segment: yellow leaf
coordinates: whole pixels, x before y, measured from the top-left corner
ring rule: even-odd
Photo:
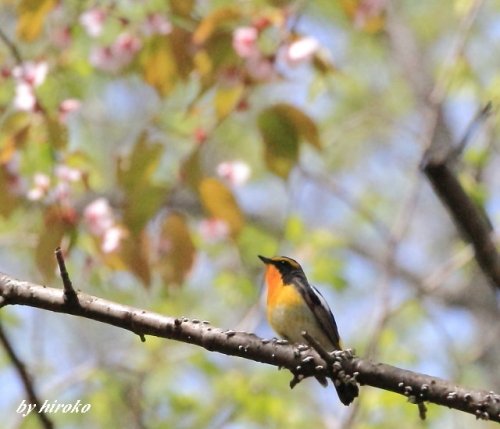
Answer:
[[[29,119],[25,114],[15,114],[8,117],[3,125],[0,134],[4,136],[0,140],[0,164],[4,164],[10,161],[12,157],[17,151],[22,148],[27,140],[31,126]]]
[[[42,30],[46,15],[53,9],[56,4],[56,0],[22,0],[18,6],[17,11],[19,17],[16,28],[17,36],[21,39],[30,42],[35,40],[40,34]]]
[[[202,171],[201,160],[201,149],[200,151],[201,146],[197,146],[184,161],[181,166],[181,178],[192,188],[196,190],[198,187],[203,177]]]
[[[17,194],[12,188],[12,184],[15,184],[19,178],[8,169],[5,165],[0,163],[0,190],[1,188],[0,197],[0,216],[9,217],[11,214],[20,203],[21,199]]]
[[[195,248],[192,240],[191,235],[183,215],[177,213],[173,213],[166,218],[163,224],[160,241],[161,248],[164,249],[163,256],[159,261],[160,264],[158,268],[163,280],[167,285],[171,283],[177,285],[181,284],[190,270],[193,264],[195,255]]]
[[[214,101],[217,118],[219,120],[223,119],[232,112],[233,112],[236,107],[241,99],[245,88],[243,84],[239,84],[229,87],[221,87],[217,88]]]
[[[193,60],[192,37],[192,32],[178,26],[174,26],[170,35],[169,36],[170,46],[176,67],[176,75],[181,78],[186,79],[190,77],[194,66]]]
[[[202,78],[210,74],[213,70],[213,64],[212,60],[208,54],[205,50],[199,50],[194,56],[193,61],[197,72]]]
[[[35,251],[35,258],[38,270],[40,271],[46,281],[50,280],[54,277],[56,264],[54,253],[56,247],[60,246],[62,238],[74,228],[73,220],[69,218],[74,215],[72,212],[57,206],[53,206],[48,208],[45,214],[44,222],[44,226],[38,238],[38,242]]]
[[[244,225],[244,217],[231,191],[220,181],[214,178],[204,178],[199,185],[199,191],[203,207],[210,216],[222,220],[227,223],[233,237],[238,235]]]
[[[228,6],[228,7],[216,9],[214,12],[204,17],[193,35],[193,42],[198,45],[205,43],[216,31],[218,27],[222,26],[223,24],[237,20],[240,17],[241,13],[236,7]]]
[[[195,2],[194,0],[170,0],[170,5],[172,14],[187,17],[192,13]]]
[[[130,234],[121,242],[118,255],[125,268],[131,271],[142,282],[145,287],[149,286],[151,282],[151,275],[148,250],[149,248],[149,239],[144,231],[136,235]]]
[[[161,95],[167,95],[173,88],[178,76],[178,71],[175,58],[173,54],[169,40],[165,37],[157,36],[151,40],[149,44],[145,48],[141,57],[141,61],[143,68],[144,79],[151,85],[158,90]]]
[[[378,10],[372,11],[364,5],[369,0],[341,0],[341,6],[349,19],[356,23],[356,27],[368,33],[372,34],[377,33],[382,30],[385,24],[385,19],[383,9],[381,6]]]

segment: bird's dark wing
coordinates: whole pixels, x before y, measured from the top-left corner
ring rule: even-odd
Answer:
[[[336,322],[327,302],[318,290],[313,286],[308,284],[304,276],[296,276],[293,283],[296,284],[301,294],[311,310],[312,310],[319,324],[322,328],[325,334],[330,340],[334,348],[338,350],[341,349],[340,344],[340,339]]]

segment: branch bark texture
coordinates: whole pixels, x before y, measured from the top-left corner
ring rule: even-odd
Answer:
[[[64,299],[64,291],[15,279],[0,272],[0,306],[13,305],[24,305],[61,313],[69,314],[94,320],[128,330],[138,335],[143,339],[145,334],[184,342],[197,345],[209,350],[289,369],[294,375],[294,380],[315,375],[331,375],[327,364],[314,349],[289,345],[285,341],[262,339],[251,333],[215,328],[209,322],[193,319],[168,317],[144,310],[123,305],[78,292],[76,303]],[[473,414],[478,418],[500,422],[500,395],[487,391],[467,389],[438,378],[355,357],[347,357],[339,361],[346,374],[356,379],[359,383],[395,392],[405,396],[412,402],[417,403],[427,401]]]

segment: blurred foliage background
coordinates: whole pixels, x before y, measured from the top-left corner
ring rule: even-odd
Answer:
[[[500,97],[500,1],[467,0],[433,1],[348,0],[311,2],[198,0],[108,1],[4,0],[0,5],[0,271],[28,280],[58,286],[53,251],[61,243],[75,287],[92,295],[170,315],[209,320],[214,326],[251,331],[265,337],[273,337],[262,312],[262,266],[256,255],[286,254],[301,262],[311,282],[318,286],[330,303],[346,346],[354,347],[359,355],[487,390],[500,390],[498,298],[477,268],[470,247],[461,240],[447,214],[418,168],[429,141],[429,111],[439,112],[441,127],[452,141],[458,141],[477,110],[489,100],[498,107]],[[2,308],[1,322],[29,370],[43,400],[91,403],[90,413],[50,415],[57,427],[190,428],[393,428],[494,427],[465,414],[430,405],[427,422],[419,421],[417,410],[398,395],[364,386],[354,407],[343,408],[333,392],[308,379],[291,391],[288,373],[256,363],[211,353],[188,345],[148,337],[144,344],[130,333],[89,321],[27,308]],[[495,113],[474,137],[458,167],[462,183],[495,223],[500,220],[498,117]],[[7,429],[39,427],[34,415],[24,419],[15,412],[25,393],[6,355],[0,352],[0,414]]]

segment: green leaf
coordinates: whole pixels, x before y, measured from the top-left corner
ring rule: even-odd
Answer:
[[[299,150],[299,136],[296,128],[292,122],[277,109],[273,106],[261,112],[258,118],[258,126],[265,145],[265,160],[267,165],[270,170],[279,176],[286,179],[291,170],[298,160]]]
[[[314,147],[321,150],[321,142],[320,142],[318,129],[315,122],[307,115],[302,111],[293,106],[282,103],[274,106],[275,111],[280,115],[290,121],[296,129],[298,134]]]
[[[146,134],[142,134],[139,138],[127,160],[122,160],[118,167],[118,181],[121,186],[127,190],[137,188],[150,181],[158,166],[164,150],[164,146],[159,143],[152,143],[148,141]]]
[[[283,178],[287,178],[290,171],[297,162],[299,155],[299,146],[300,138],[304,139],[319,150],[321,147],[318,130],[316,125],[310,117],[300,110],[288,104],[280,103],[263,110],[258,117],[258,126],[265,145],[265,161],[271,171]]]
[[[117,174],[119,183],[125,191],[124,216],[124,221],[129,230],[135,235],[139,233],[145,225],[161,206],[164,201],[167,191],[165,186],[160,185],[153,183],[153,176],[157,169],[163,153],[164,146],[158,143],[150,143],[144,134],[139,139],[128,159],[120,161]]]

